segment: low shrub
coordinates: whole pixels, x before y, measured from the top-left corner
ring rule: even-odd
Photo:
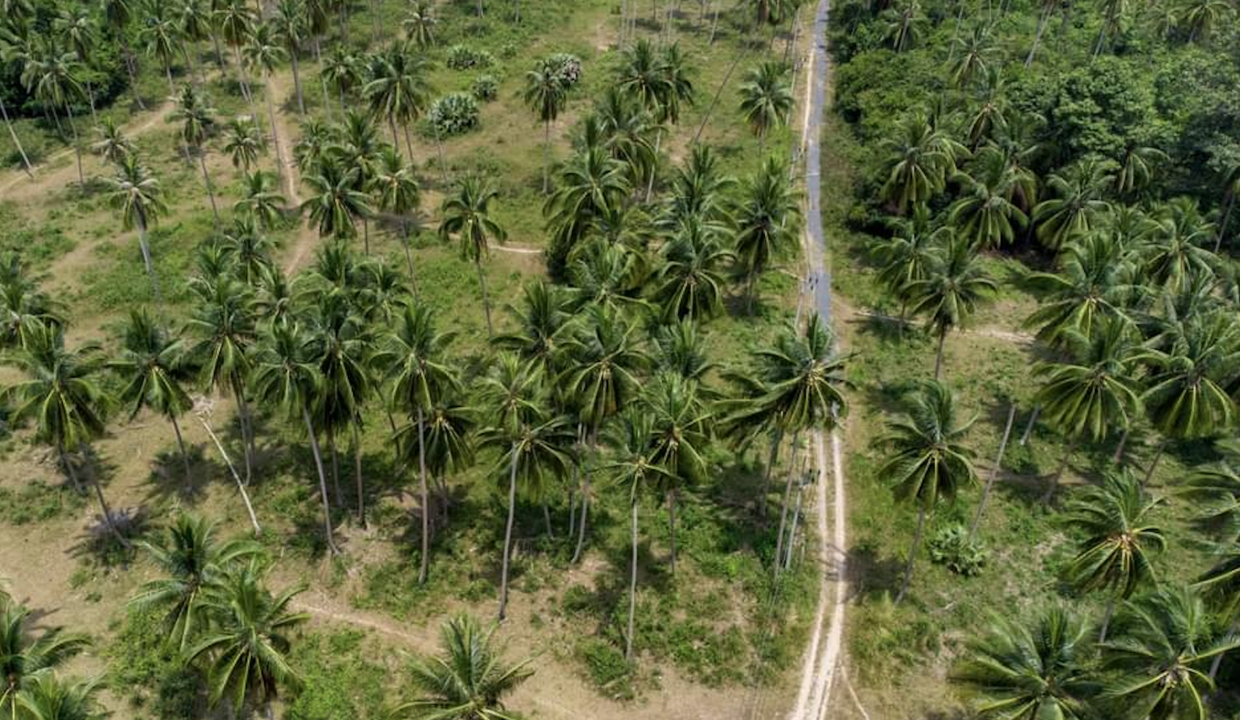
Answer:
[[[494,64],[494,58],[490,53],[484,50],[476,50],[465,45],[453,45],[447,50],[446,63],[449,68],[459,70],[490,67]]]
[[[987,553],[983,544],[978,540],[970,540],[968,530],[961,524],[956,523],[939,528],[929,540],[929,551],[932,559],[935,563],[944,565],[953,572],[968,577],[979,575],[985,563]]]
[[[437,100],[432,106],[428,115],[429,121],[441,136],[448,136],[462,134],[469,131],[477,126],[479,119],[479,106],[473,95],[462,93],[453,93]]]
[[[495,100],[498,94],[498,81],[493,75],[485,74],[476,78],[471,87],[471,92],[476,99],[480,101],[487,102]]]

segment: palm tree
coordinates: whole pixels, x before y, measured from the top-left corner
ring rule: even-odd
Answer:
[[[1218,263],[1218,257],[1203,246],[1216,237],[1216,228],[1202,217],[1194,200],[1187,197],[1177,197],[1158,210],[1151,222],[1149,229],[1136,253],[1143,270],[1151,281],[1173,290],[1184,290],[1196,275],[1212,276]]]
[[[973,463],[973,452],[962,443],[974,420],[962,422],[957,417],[952,391],[936,381],[922,383],[903,399],[901,415],[889,421],[887,433],[877,442],[890,452],[889,458],[877,473],[890,481],[896,501],[915,501],[918,508],[918,517],[901,588],[896,598],[897,605],[905,596],[910,586],[917,552],[921,541],[926,515],[936,509],[940,500],[952,502],[960,490],[975,484],[977,476]]]
[[[124,134],[119,125],[112,118],[104,118],[98,128],[100,140],[92,146],[92,150],[102,156],[105,161],[114,165],[118,165],[122,163],[125,157],[135,152],[134,146]]]
[[[720,228],[707,226],[696,219],[685,224],[679,233],[660,249],[664,262],[655,275],[652,297],[661,305],[663,317],[666,321],[682,318],[703,319],[718,313],[723,306],[723,267],[735,260],[735,254],[725,246]]]
[[[674,169],[669,195],[659,221],[660,226],[673,230],[692,217],[696,217],[707,223],[726,224],[729,220],[730,209],[726,194],[735,184],[735,179],[723,173],[719,167],[719,156],[708,145],[698,144],[693,146],[683,166]],[[736,218],[737,224],[744,228],[743,218]],[[752,196],[747,194],[746,200],[752,200]],[[750,204],[742,200],[742,205]]]
[[[1056,196],[1042,201],[1033,210],[1033,219],[1036,225],[1036,234],[1039,241],[1049,249],[1058,250],[1071,239],[1089,232],[1111,207],[1101,195],[1113,180],[1106,164],[1086,159],[1074,165],[1063,172],[1050,174],[1047,184]]]
[[[492,342],[496,347],[515,352],[525,359],[540,362],[549,375],[555,374],[557,361],[561,359],[560,347],[569,331],[570,309],[565,292],[560,286],[541,280],[533,280],[524,285],[521,308],[509,305],[508,309],[516,323],[516,329],[511,332],[497,335]]]
[[[179,0],[174,9],[182,41],[180,47],[192,77],[196,77],[197,84],[202,85],[203,80],[193,61],[191,52],[194,43],[206,40],[209,36],[214,41],[213,9],[207,0]],[[216,57],[221,67],[224,65],[216,44]]]
[[[13,126],[12,122],[2,98],[0,98],[0,118],[2,118],[8,131],[9,135],[22,159],[24,171],[30,179],[34,179],[33,167],[29,158]],[[8,55],[7,49],[8,43],[3,33],[0,33],[0,56],[7,57]]]
[[[270,406],[282,410],[295,422],[299,420],[304,424],[315,461],[324,516],[325,541],[331,554],[340,553],[334,541],[333,526],[325,473],[315,425],[311,414],[323,385],[323,379],[315,360],[312,339],[295,322],[270,326],[260,339],[254,362],[254,386],[257,397]]]
[[[347,113],[346,104],[346,96],[362,85],[364,81],[362,64],[358,57],[349,52],[342,44],[323,59],[321,73],[325,81],[336,90],[339,95],[342,113]]]
[[[402,238],[402,244],[408,267],[410,280],[416,291],[415,270],[410,249],[410,237],[411,217],[420,207],[420,188],[413,166],[407,164],[395,148],[385,148],[381,154],[370,183],[370,190],[374,194],[377,208],[382,211],[396,215],[400,223]]]
[[[893,52],[900,53],[910,48],[924,23],[923,19],[918,16],[920,5],[919,0],[902,0],[902,5],[898,7],[889,7],[880,14],[884,24],[884,34],[883,39],[890,41]]]
[[[1222,457],[1220,461],[1195,470],[1188,476],[1185,494],[1193,499],[1195,505],[1201,506],[1196,517],[1212,534],[1225,541],[1240,537],[1240,440],[1230,438],[1215,440],[1214,448]]]
[[[765,61],[747,71],[738,90],[740,97],[740,110],[746,123],[754,134],[760,137],[761,151],[764,155],[767,135],[770,129],[786,123],[795,100],[787,76],[787,67],[782,63],[774,61]]]
[[[267,24],[260,24],[254,27],[246,42],[244,53],[245,60],[252,67],[262,72],[265,88],[264,93],[271,132],[275,149],[278,173],[284,173],[285,162],[281,149],[276,118],[274,101],[275,89],[272,84],[271,77],[277,66],[283,62],[288,52],[280,43],[281,39],[277,35],[274,26]]]
[[[1154,586],[1155,578],[1150,555],[1166,549],[1166,538],[1162,529],[1150,523],[1149,515],[1161,503],[1147,498],[1134,477],[1127,470],[1108,474],[1101,486],[1089,486],[1079,491],[1067,505],[1070,526],[1081,531],[1084,536],[1078,544],[1078,551],[1065,570],[1066,579],[1079,591],[1105,590],[1110,594],[1100,629],[1099,642],[1104,642],[1116,600],[1126,600],[1143,586]]]
[[[21,710],[16,716],[35,720],[101,720],[108,715],[95,697],[98,686],[98,680],[66,680],[53,672],[36,675],[25,690],[17,696],[15,706]]]
[[[906,322],[907,306],[910,300],[909,284],[927,277],[934,253],[944,235],[950,234],[950,228],[931,229],[929,208],[925,204],[915,206],[911,217],[892,221],[895,231],[892,235],[876,237],[872,242],[871,251],[879,266],[877,277],[890,294],[900,301],[899,318],[901,333]]]
[[[632,189],[623,163],[611,157],[604,147],[594,146],[575,155],[562,173],[557,188],[544,204],[543,213],[547,220],[547,229],[551,236],[551,244],[548,250],[548,268],[553,276],[562,276],[574,247],[588,234],[596,218],[604,215],[610,209],[622,204]]]
[[[1205,720],[1208,716],[1203,703],[1203,695],[1213,688],[1213,683],[1201,667],[1219,655],[1240,647],[1240,637],[1228,634],[1212,640],[1210,617],[1197,593],[1186,586],[1161,588],[1124,606],[1117,621],[1124,633],[1101,645],[1104,668],[1115,675],[1107,694],[1134,716],[1160,719],[1183,718]]]
[[[180,513],[165,530],[161,538],[153,542],[140,542],[139,546],[149,555],[163,577],[144,583],[130,600],[131,605],[138,608],[167,608],[163,624],[175,642],[178,652],[185,652],[201,631],[211,626],[207,612],[207,596],[221,590],[227,573],[238,563],[260,555],[261,547],[255,542],[235,539],[222,541],[216,539],[218,525],[202,517]]]
[[[924,114],[914,113],[905,117],[896,136],[883,142],[882,147],[887,157],[885,163],[887,178],[880,193],[896,213],[903,214],[910,205],[916,206],[927,202],[944,189],[947,176],[955,170],[957,157],[967,152],[963,147],[935,128]]]
[[[1151,478],[1169,439],[1193,439],[1213,436],[1223,432],[1234,424],[1238,411],[1235,400],[1224,389],[1234,383],[1240,363],[1240,336],[1233,322],[1220,314],[1196,316],[1188,320],[1188,332],[1176,338],[1168,350],[1150,349],[1139,358],[1149,366],[1149,379],[1142,400],[1151,423],[1164,437],[1147,471],[1145,483]]]
[[[36,325],[63,326],[64,320],[59,313],[59,305],[50,295],[43,291],[30,275],[16,252],[0,253],[0,349],[25,347],[29,333]]]
[[[925,278],[908,283],[913,314],[926,314],[928,325],[938,337],[934,376],[937,381],[941,373],[945,340],[948,332],[968,319],[987,295],[997,291],[997,284],[986,275],[977,255],[964,238],[946,238],[943,245],[932,256]]]
[[[631,410],[620,416],[618,423],[608,430],[606,443],[613,449],[614,459],[604,465],[604,469],[612,473],[614,482],[627,490],[631,516],[630,524],[631,534],[630,587],[627,632],[625,636],[625,657],[627,661],[632,661],[636,604],[639,532],[639,510],[642,496],[653,489],[668,474],[656,457],[657,451],[651,415],[635,410]]]
[[[98,39],[94,21],[90,13],[84,8],[73,9],[63,8],[53,22],[53,28],[67,46],[83,64],[81,68],[86,76],[84,83],[92,117],[93,124],[98,125],[94,91],[90,76],[89,60],[95,55]]]
[[[145,47],[148,54],[157,57],[164,69],[169,88],[169,95],[174,96],[176,92],[172,76],[171,67],[173,58],[185,39],[182,35],[180,26],[168,0],[145,0],[142,9],[143,18],[137,38]]]
[[[1067,608],[1055,606],[1046,610],[1027,626],[997,616],[986,635],[969,643],[968,654],[950,676],[952,682],[961,685],[977,697],[975,708],[979,717],[997,720],[1041,720],[1045,718],[1060,718],[1064,720],[1085,720],[1090,717],[1090,700],[1097,694],[1098,688],[1087,667],[1086,625]]]
[[[252,173],[245,172],[242,179],[242,196],[234,205],[235,220],[245,218],[257,225],[256,230],[269,230],[279,225],[284,216],[285,197],[277,190],[278,181],[275,175],[268,171],[258,170]]]
[[[418,47],[424,50],[435,43],[434,30],[437,20],[434,13],[434,6],[431,0],[414,0],[409,12],[401,23],[408,39]]]
[[[336,238],[352,238],[356,236],[356,220],[371,215],[370,199],[361,188],[361,170],[358,166],[346,167],[344,163],[330,157],[318,164],[317,171],[304,176],[304,181],[311,189],[311,194],[303,201],[301,209],[308,212],[311,221],[315,223],[320,236],[328,236]]]
[[[1230,3],[1220,0],[1188,0],[1182,5],[1181,16],[1181,21],[1190,28],[1189,43],[1193,43],[1208,36],[1213,27],[1231,15],[1234,11]]]
[[[551,158],[551,141],[550,136],[551,124],[567,104],[568,88],[564,85],[555,65],[546,59],[537,62],[534,67],[525,74],[525,84],[522,94],[523,101],[538,117],[544,124],[544,159],[543,190],[544,194],[549,192],[549,181]]]
[[[187,156],[191,151],[197,155],[213,213],[215,225],[219,228],[219,216],[210,175],[206,163],[205,140],[213,130],[215,125],[214,115],[217,111],[210,106],[209,98],[191,84],[186,84],[175,98],[176,106],[171,118],[182,121],[181,138],[186,150]]]
[[[105,365],[98,345],[86,345],[75,350],[66,349],[62,327],[32,321],[26,335],[26,344],[12,356],[11,362],[29,378],[5,389],[2,398],[14,404],[14,417],[19,420],[33,418],[35,422],[35,438],[53,448],[76,490],[82,489],[69,451],[84,451],[89,442],[103,433],[112,400],[96,377]],[[100,506],[105,525],[123,547],[130,544],[120,533],[97,478],[90,472],[89,478]]]
[[[1215,548],[1213,554],[1216,559],[1215,563],[1196,580],[1193,587],[1202,592],[1222,620],[1230,624],[1229,633],[1234,636],[1240,628],[1240,541],[1234,541],[1229,545],[1221,545]],[[1209,673],[1210,680],[1214,680],[1222,663],[1223,653],[1218,653],[1212,662]]]
[[[298,56],[309,30],[307,8],[304,0],[279,0],[276,6],[275,12],[270,21],[273,25],[275,35],[283,45],[290,59],[293,76],[299,115],[305,115],[305,106],[299,70]]]
[[[247,483],[252,479],[255,454],[254,437],[246,391],[253,366],[252,349],[257,338],[254,299],[252,291],[242,282],[230,277],[217,277],[191,286],[198,297],[194,311],[187,326],[200,340],[188,351],[201,371],[204,385],[211,391],[231,390],[237,404],[244,451]]]
[[[266,150],[266,139],[252,116],[239,116],[230,120],[225,129],[225,143],[222,150],[229,154],[234,167],[238,168],[245,172],[249,172],[250,168]]]
[[[1025,63],[1026,68],[1031,67],[1041,43],[1046,24],[1053,13],[1060,9],[1061,5],[1060,0],[1039,0],[1039,5],[1040,9],[1036,28],[1035,37],[1029,53],[1026,58]]]
[[[489,339],[495,337],[491,316],[490,299],[481,260],[488,255],[490,242],[494,240],[503,243],[508,235],[492,215],[491,203],[500,193],[485,180],[478,177],[469,177],[462,181],[456,194],[445,197],[441,210],[443,217],[439,229],[440,236],[446,241],[456,234],[462,257],[475,263],[483,299]]]
[[[731,212],[736,226],[735,253],[746,284],[747,303],[752,314],[756,293],[757,277],[767,270],[774,259],[795,247],[798,239],[800,215],[798,196],[786,166],[772,156],[765,161],[761,170],[742,188],[741,197]]]
[[[446,623],[441,630],[441,643],[443,655],[414,663],[412,667],[414,682],[419,692],[419,697],[393,710],[393,717],[436,718],[444,720],[504,720],[513,716],[504,705],[503,698],[511,693],[532,674],[527,660],[510,666],[502,660],[502,650],[493,646],[494,628],[484,630],[471,615],[458,615]]]
[[[1096,443],[1105,437],[1112,424],[1126,430],[1140,406],[1140,396],[1137,378],[1138,339],[1134,326],[1123,320],[1105,321],[1089,338],[1070,328],[1059,337],[1067,350],[1067,357],[1035,366],[1034,373],[1046,378],[1035,396],[1035,402],[1044,418],[1070,440],[1063,458],[1046,491],[1043,501],[1050,502],[1077,443],[1083,439]]]
[[[967,88],[976,76],[985,76],[991,66],[995,53],[995,49],[989,37],[990,27],[984,24],[978,24],[967,37],[958,37],[954,42],[952,59],[949,61],[951,77],[955,86],[961,89]],[[960,13],[964,11],[965,3],[960,3]],[[957,47],[961,49],[959,55],[953,54]]]
[[[207,635],[185,653],[191,661],[204,661],[206,669],[209,702],[214,705],[227,696],[233,712],[244,714],[248,703],[263,706],[267,717],[273,717],[271,706],[281,685],[296,689],[302,681],[286,659],[291,645],[287,632],[310,619],[308,614],[291,612],[290,606],[301,588],[293,588],[274,596],[264,585],[266,568],[259,560],[252,562],[226,575],[220,588],[206,599],[208,610],[215,620]]]
[[[47,628],[36,638],[29,633],[31,611],[0,594],[0,689],[0,712],[9,717],[17,717],[20,696],[41,678],[49,676],[54,669],[62,665],[89,645],[89,639],[84,635],[67,633],[56,627]]]
[[[158,325],[145,310],[132,310],[123,332],[121,355],[107,365],[119,375],[124,384],[118,399],[130,408],[131,421],[144,408],[149,408],[167,418],[173,427],[184,466],[187,490],[192,489],[192,477],[189,458],[177,417],[192,408],[193,403],[184,387],[190,376],[190,370],[183,342]]]
[[[106,180],[108,188],[108,202],[121,213],[122,229],[136,229],[145,266],[156,301],[162,305],[163,300],[151,258],[147,235],[150,223],[166,210],[163,200],[162,188],[159,182],[133,153],[125,157],[117,167],[115,176]]]
[[[658,330],[653,339],[655,349],[654,356],[656,367],[661,372],[670,373],[697,384],[699,394],[713,396],[711,389],[704,386],[704,382],[708,374],[718,368],[711,360],[704,345],[703,338],[694,322],[688,319],[663,326]]]
[[[638,296],[644,280],[650,275],[645,256],[639,251],[620,243],[610,243],[602,238],[594,238],[575,248],[567,272],[570,287],[567,294],[569,299],[568,304],[576,310],[590,305],[605,306],[613,310],[645,308],[647,304]],[[687,266],[674,271],[678,278],[682,272],[692,275],[697,271]],[[713,271],[711,277],[718,283],[717,275]],[[693,249],[685,251],[691,254]]]
[[[253,102],[241,52],[242,47],[246,45],[253,31],[256,20],[254,10],[246,0],[220,0],[219,6],[214,13],[215,22],[228,45],[232,47],[239,75],[239,80],[243,95],[252,108]]]
[[[1169,161],[1169,157],[1157,147],[1128,144],[1118,162],[1119,169],[1114,178],[1114,188],[1118,195],[1131,195],[1149,185],[1155,174],[1155,165]],[[1120,2],[1127,2],[1127,0],[1109,0],[1108,4]]]
[[[374,357],[374,363],[381,369],[390,386],[389,397],[395,406],[406,412],[411,422],[416,424],[422,525],[419,583],[425,582],[429,565],[429,519],[430,511],[427,476],[425,431],[427,416],[447,393],[457,388],[458,380],[445,355],[447,345],[454,339],[454,333],[439,332],[435,325],[435,314],[427,307],[419,305],[405,307],[394,330],[384,338],[383,344]]]
[[[479,445],[506,448],[500,459],[497,474],[508,474],[507,512],[498,613],[500,622],[506,618],[510,556],[519,478],[524,479],[535,495],[542,495],[542,486],[550,476],[559,476],[565,473],[571,462],[564,448],[570,447],[575,438],[567,417],[553,415],[548,411],[545,382],[541,368],[537,363],[523,362],[508,353],[500,356],[493,371],[484,381],[482,399],[492,421],[479,432]]]
[[[958,172],[952,178],[961,185],[961,196],[949,207],[948,220],[960,235],[968,239],[980,250],[994,249],[1015,240],[1017,228],[1025,228],[1029,218],[1012,200],[1015,184],[1021,179],[1013,171],[1003,154],[995,147],[986,147],[979,152],[968,173]]]
[[[75,51],[63,52],[50,42],[33,43],[34,52],[28,54],[20,77],[22,83],[41,105],[50,109],[58,127],[60,123],[55,109],[63,108],[67,114],[71,131],[80,184],[85,185],[84,173],[82,167],[81,150],[73,112],[73,103],[82,96],[83,90],[77,78],[81,73],[81,63]]]
[[[420,59],[420,52],[402,43],[397,43],[375,56],[370,64],[370,80],[361,88],[373,114],[387,119],[391,130],[393,146],[400,147],[396,131],[397,123],[404,127],[406,144],[409,157],[414,157],[408,129],[409,123],[421,117],[426,111],[430,101],[431,89],[426,79],[425,63]]]
[[[1026,325],[1037,328],[1037,338],[1057,345],[1064,334],[1071,330],[1089,338],[1106,322],[1118,322],[1128,317],[1129,309],[1139,294],[1139,283],[1130,253],[1114,234],[1092,233],[1066,245],[1059,254],[1059,272],[1038,272],[1030,274],[1025,280],[1041,294],[1038,308],[1026,321]]]
[[[699,395],[697,381],[685,379],[679,374],[665,372],[657,375],[642,396],[642,402],[653,421],[654,445],[654,457],[667,472],[656,479],[654,489],[661,491],[667,502],[669,514],[670,563],[672,574],[676,572],[676,513],[680,492],[684,487],[705,482],[707,473],[706,453],[712,413],[704,407]]]

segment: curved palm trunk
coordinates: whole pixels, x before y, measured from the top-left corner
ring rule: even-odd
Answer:
[[[82,163],[82,159],[81,148],[74,115],[70,104],[66,103],[66,110],[72,135],[77,168],[80,183],[84,188],[85,184],[84,173]]]
[[[170,415],[169,418],[172,425],[183,462],[185,474],[187,492],[192,492],[193,488],[193,481],[189,457],[177,419],[175,415]]]
[[[626,661],[632,659],[633,644],[635,629],[635,618],[638,562],[639,532],[638,533],[639,504],[635,496],[631,502],[631,553],[629,605],[625,657]]]
[[[262,535],[262,530],[255,513],[245,486],[235,468],[222,443],[210,427],[202,417],[198,416],[199,421],[219,451],[230,471],[237,485],[251,522],[256,537]]]
[[[330,504],[326,482],[326,475],[317,438],[311,417],[307,408],[303,407],[302,412],[303,419],[308,435],[316,466],[323,509],[324,526],[326,543],[331,554],[339,554],[339,549],[335,546]]]
[[[205,161],[206,154],[204,148],[200,147],[198,149],[199,162],[205,185],[213,214],[213,219],[215,227],[218,231],[220,224],[220,218],[213,187],[213,185],[207,165]]]
[[[507,519],[501,573],[501,584],[498,615],[500,621],[505,620],[508,597],[508,582],[512,534],[515,518],[515,509],[518,467],[520,458],[517,452],[517,444],[513,441],[511,450],[512,456],[511,461]]]
[[[33,169],[30,161],[15,131],[2,99],[0,99],[0,115],[2,117],[10,136],[22,159],[25,173],[32,179],[34,178]]]
[[[926,509],[924,504],[919,504],[917,523],[901,588],[895,600],[895,604],[899,604],[904,599],[910,586],[913,574],[917,550],[919,548],[923,531],[926,514]]]
[[[424,411],[420,406],[417,410],[418,446],[420,487],[419,485],[421,509],[421,552],[419,576],[419,583],[425,583],[427,578],[429,561],[429,504],[427,478],[427,470],[425,457],[424,420]]]
[[[494,336],[489,295],[484,269],[483,269],[480,258],[475,260],[476,267],[483,297],[484,309],[488,332],[488,338],[492,340]]]

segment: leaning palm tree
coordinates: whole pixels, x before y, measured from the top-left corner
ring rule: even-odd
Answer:
[[[287,632],[310,619],[308,614],[291,612],[290,606],[301,588],[293,588],[274,596],[265,586],[266,566],[256,559],[247,565],[236,569],[225,577],[218,590],[213,590],[206,599],[207,611],[215,620],[204,637],[185,652],[190,661],[200,661],[205,665],[209,703],[216,705],[227,696],[232,712],[244,715],[248,707],[262,706],[267,717],[273,717],[271,706],[281,686],[292,689],[299,687],[301,680],[287,659],[291,644]]]
[[[938,342],[936,354],[934,378],[938,380],[941,373],[946,335],[954,328],[958,327],[971,316],[984,298],[997,290],[997,284],[986,275],[978,255],[964,238],[947,238],[942,246],[933,255],[924,278],[910,282],[908,288],[911,299],[911,311],[915,314],[925,314],[929,328],[937,335]]]
[[[16,718],[19,705],[18,697],[41,677],[46,676],[88,646],[90,640],[84,635],[68,633],[56,627],[47,628],[36,637],[30,633],[30,610],[16,603],[4,595],[0,595],[0,715]]]
[[[785,165],[772,156],[765,161],[760,171],[742,188],[740,198],[731,212],[736,227],[735,252],[740,271],[745,280],[747,303],[752,314],[756,295],[757,278],[769,268],[774,260],[795,247],[799,234],[800,213],[798,195]]]
[[[134,154],[128,154],[118,166],[115,176],[106,180],[108,187],[108,202],[121,213],[123,230],[136,229],[145,266],[156,301],[161,304],[163,302],[147,239],[147,233],[151,222],[157,219],[166,209],[163,199],[162,187],[158,181]]]
[[[295,323],[283,323],[270,326],[260,339],[254,362],[254,386],[256,395],[268,406],[281,410],[294,422],[300,422],[304,424],[315,462],[324,517],[325,542],[331,554],[338,554],[339,550],[334,541],[333,525],[325,471],[318,441],[318,432],[312,415],[322,384],[322,377],[315,362],[313,342],[304,330]]]
[[[1211,620],[1199,595],[1186,586],[1163,588],[1125,604],[1116,621],[1122,630],[1115,638],[1101,645],[1103,666],[1113,677],[1105,693],[1131,716],[1161,720],[1208,720],[1203,698],[1215,686],[1203,668],[1217,656],[1240,647],[1240,638],[1235,635],[1212,636]]]
[[[612,450],[614,458],[604,465],[604,469],[613,475],[614,482],[626,490],[631,513],[630,526],[631,548],[629,602],[627,632],[625,636],[625,659],[631,660],[634,641],[638,566],[639,528],[639,511],[642,497],[653,490],[668,473],[658,460],[652,419],[648,413],[632,410],[619,417],[618,423],[608,431],[606,443]]]
[[[522,97],[523,101],[538,117],[544,124],[544,157],[543,190],[544,194],[549,192],[551,156],[551,126],[567,103],[568,89],[564,84],[556,66],[550,60],[544,59],[536,63],[535,67],[526,73]]]
[[[1117,600],[1128,600],[1141,586],[1154,586],[1155,578],[1151,556],[1166,549],[1166,538],[1162,529],[1150,523],[1150,514],[1160,503],[1147,497],[1134,477],[1127,470],[1106,475],[1102,485],[1086,487],[1077,493],[1066,508],[1070,526],[1082,532],[1084,536],[1078,546],[1078,552],[1066,567],[1065,576],[1078,591],[1104,590],[1109,595],[1100,630],[1099,642],[1105,641],[1109,623]]]
[[[144,583],[130,600],[132,606],[143,609],[154,608],[166,609],[164,627],[179,652],[185,652],[203,630],[210,627],[206,598],[210,593],[219,591],[228,571],[237,563],[260,554],[262,549],[256,542],[233,539],[222,541],[216,539],[217,525],[205,518],[182,513],[177,516],[157,541],[138,543],[158,568],[162,577]]]
[[[427,471],[425,430],[427,414],[433,411],[445,394],[457,388],[458,380],[445,355],[445,349],[455,336],[453,332],[440,332],[436,327],[434,312],[424,305],[407,306],[392,332],[384,337],[383,342],[372,361],[381,369],[390,388],[388,395],[392,404],[407,414],[411,423],[416,424],[422,526],[419,583],[425,582],[429,565],[429,520],[430,512]]]
[[[108,714],[96,697],[99,684],[98,680],[69,680],[51,672],[36,675],[24,691],[16,697],[16,716],[33,720],[103,720]]]
[[[1067,350],[1067,357],[1037,364],[1033,372],[1045,378],[1045,383],[1036,394],[1035,401],[1043,418],[1069,439],[1059,467],[1047,488],[1044,501],[1050,501],[1078,442],[1082,440],[1098,442],[1115,426],[1127,430],[1140,406],[1136,364],[1139,339],[1135,328],[1125,320],[1111,320],[1099,326],[1092,337],[1086,337],[1074,330],[1066,330],[1060,339]]]
[[[186,84],[175,97],[176,107],[171,117],[182,122],[181,137],[187,156],[192,152],[198,156],[204,182],[210,202],[216,228],[219,228],[219,215],[210,174],[207,167],[204,143],[214,128],[216,110],[210,106],[210,102],[206,95],[192,84]]]
[[[191,408],[193,404],[184,386],[190,379],[191,373],[183,341],[159,326],[145,310],[133,310],[124,329],[120,356],[107,364],[124,383],[118,399],[129,408],[131,421],[143,408],[148,408],[167,418],[172,425],[184,466],[187,490],[192,488],[192,476],[189,457],[177,418]]]
[[[457,238],[462,257],[473,262],[477,271],[481,289],[489,337],[494,337],[489,294],[481,261],[488,255],[490,241],[504,242],[507,236],[504,229],[493,216],[491,202],[500,194],[488,182],[478,177],[471,177],[463,180],[456,194],[446,197],[442,206],[443,219],[439,228],[439,234],[447,242],[454,234]]]
[[[92,150],[101,156],[105,161],[114,165],[119,165],[125,157],[133,153],[135,149],[131,141],[127,138],[119,125],[112,118],[104,118],[98,127],[99,139],[96,143],[92,145]]]
[[[747,72],[738,90],[740,97],[740,110],[749,129],[760,138],[761,152],[765,154],[766,139],[770,129],[786,123],[794,102],[793,94],[787,75],[787,67],[782,63],[774,61],[765,61]]]
[[[515,664],[506,664],[502,658],[502,649],[494,646],[493,635],[495,628],[485,629],[470,615],[459,615],[446,623],[441,630],[441,643],[443,655],[414,663],[412,667],[414,682],[419,694],[416,699],[398,706],[392,713],[393,718],[435,718],[443,720],[506,720],[516,716],[504,706],[503,699],[533,674],[528,660]]]
[[[879,476],[889,480],[896,500],[917,502],[918,517],[901,588],[896,598],[898,604],[905,596],[909,588],[927,514],[933,511],[941,500],[952,502],[960,490],[975,484],[977,476],[973,461],[973,452],[962,443],[974,420],[962,422],[957,416],[954,399],[950,390],[936,381],[923,383],[904,398],[901,415],[889,422],[887,432],[878,442],[891,453],[888,460],[878,471]]]
[[[35,320],[30,325],[25,346],[12,356],[11,362],[29,378],[7,387],[0,397],[13,404],[15,419],[34,419],[36,440],[51,445],[76,490],[82,489],[70,452],[84,451],[89,442],[103,434],[112,400],[99,382],[98,375],[105,365],[98,345],[86,345],[75,350],[66,349],[63,328]],[[94,472],[87,474],[101,509],[104,524],[122,546],[130,545],[121,534]]]
[[[1048,609],[1029,624],[1018,623],[1002,617],[995,617],[986,635],[969,643],[968,653],[949,678],[952,682],[963,687],[976,698],[975,710],[979,717],[989,720],[1042,720],[1049,718],[1064,720],[1085,720],[1091,717],[1090,702],[1097,693],[1098,687],[1089,670],[1085,623],[1068,609],[1056,606]]]

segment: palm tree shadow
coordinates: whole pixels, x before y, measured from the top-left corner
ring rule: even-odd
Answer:
[[[207,459],[201,446],[187,443],[186,449],[189,459],[189,475],[191,479],[187,485],[184,460],[178,448],[165,449],[157,452],[146,483],[147,494],[144,498],[144,504],[153,504],[159,506],[180,503],[196,506],[204,498],[208,483],[222,477],[231,478],[222,463],[216,463]]]
[[[883,556],[880,550],[867,540],[847,550],[846,575],[848,580],[851,600],[873,600],[886,595],[891,595],[899,589],[904,569],[903,561],[893,556]]]
[[[112,508],[111,517],[117,530],[131,545],[127,547],[123,545],[116,539],[101,513],[94,514],[91,521],[78,536],[75,543],[66,551],[74,559],[85,560],[97,566],[106,568],[121,567],[128,567],[136,555],[136,548],[131,543],[145,535],[150,528],[151,520],[150,515],[144,507]]]

